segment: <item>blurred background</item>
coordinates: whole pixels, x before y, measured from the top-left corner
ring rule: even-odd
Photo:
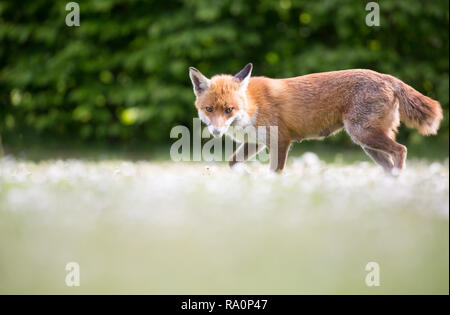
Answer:
[[[445,119],[437,137],[423,138],[416,132],[402,127],[398,140],[420,155],[442,157],[448,156],[449,56],[449,4],[447,0],[429,1],[405,1],[385,0],[380,3],[380,27],[369,27],[365,23],[367,1],[346,0],[342,1],[326,0],[321,1],[269,0],[254,1],[234,0],[157,1],[113,0],[79,1],[81,27],[68,27],[65,23],[67,1],[34,0],[30,1],[1,1],[0,6],[0,133],[5,152],[30,158],[45,156],[59,157],[93,150],[95,155],[100,151],[131,153],[140,152],[150,157],[158,153],[168,157],[168,146],[174,141],[169,138],[170,128],[180,124],[190,126],[196,113],[193,105],[194,97],[188,75],[188,66],[195,66],[208,76],[218,73],[235,73],[248,62],[254,62],[254,74],[280,78],[318,72],[354,68],[367,68],[396,76],[426,95],[440,101],[445,111]],[[354,147],[346,134],[342,133],[316,145],[318,151],[334,147]]]
[[[370,27],[365,24],[367,0],[295,0],[200,0],[170,1],[104,0],[80,1],[80,27],[66,26],[66,0],[1,0],[0,5],[0,153],[7,156],[0,159],[0,293],[183,293],[252,294],[337,293],[436,293],[449,295],[449,120],[449,2],[445,0],[380,0],[380,27]],[[232,173],[224,163],[175,163],[169,159],[170,129],[177,125],[192,126],[194,96],[187,68],[194,65],[209,77],[217,73],[237,73],[247,62],[254,62],[254,74],[280,78],[340,69],[367,68],[394,75],[421,92],[441,102],[446,114],[438,135],[426,138],[403,126],[397,139],[408,146],[408,167],[397,181],[387,176],[343,133],[325,140],[295,144],[286,173],[275,177],[264,164],[252,163],[249,174]],[[65,282],[67,262],[78,262],[81,267],[81,287],[67,287]],[[374,261],[381,265],[381,287],[367,287],[365,264]]]

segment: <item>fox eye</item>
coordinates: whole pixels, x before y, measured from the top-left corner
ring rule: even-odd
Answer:
[[[233,110],[235,108],[231,107],[229,107],[225,109],[225,113],[228,114],[230,114]]]
[[[213,108],[208,106],[204,109],[208,112],[213,112]]]

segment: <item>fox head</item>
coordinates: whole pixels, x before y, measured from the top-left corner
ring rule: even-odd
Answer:
[[[216,75],[209,79],[203,75],[200,71],[193,67],[189,67],[189,75],[193,85],[194,94],[196,95],[195,105],[198,111],[199,118],[207,125],[210,133],[215,137],[219,137],[226,133],[230,126],[249,119],[246,110],[247,105],[246,92],[249,83],[253,64],[249,63],[239,72],[235,75]]]

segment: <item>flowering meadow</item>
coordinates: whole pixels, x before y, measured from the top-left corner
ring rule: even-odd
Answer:
[[[326,163],[310,152],[290,160],[283,174],[272,174],[266,165],[255,161],[233,171],[221,163],[134,162],[119,160],[92,161],[78,160],[51,160],[35,162],[8,157],[0,159],[0,293],[207,293],[260,294],[323,293],[448,293],[449,280],[449,163],[411,160],[399,179],[388,176],[372,162],[356,162],[349,164]],[[81,274],[80,287],[67,287],[65,281],[67,262],[78,262]],[[380,269],[380,285],[371,287],[366,284],[366,264],[376,262]]]

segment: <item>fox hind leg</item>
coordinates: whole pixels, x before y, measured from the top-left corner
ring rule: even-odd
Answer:
[[[375,150],[367,147],[362,146],[363,150],[365,151],[367,155],[371,157],[373,161],[382,167],[387,173],[391,173],[394,167],[394,163],[392,157],[387,153],[380,151]]]
[[[368,154],[374,159],[374,161],[386,169],[387,167],[391,174],[395,176],[404,168],[406,159],[407,151],[406,147],[398,143],[392,139],[392,132],[371,128],[366,128],[348,123],[345,124],[346,130],[355,142],[363,147]],[[390,159],[385,156],[388,155],[392,159],[393,165],[390,163]],[[379,151],[379,153],[375,153],[374,151]]]

